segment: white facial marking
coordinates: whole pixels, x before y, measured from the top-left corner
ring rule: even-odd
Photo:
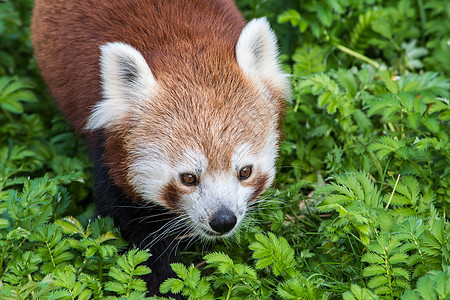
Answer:
[[[249,143],[245,143],[238,147],[237,147],[232,157],[231,163],[234,170],[236,170],[236,171],[245,166],[253,164],[255,160],[253,156],[250,152],[252,145]]]
[[[279,134],[275,128],[270,128],[267,139],[265,145],[263,149],[259,155],[259,159],[262,171],[269,175],[269,185],[272,184],[275,177],[276,169],[276,160],[278,156],[278,142]]]
[[[277,142],[278,138],[278,134],[275,128],[271,128],[267,136],[267,139],[261,152],[255,154],[251,152],[252,148],[251,144],[247,143],[237,147],[232,159],[232,164],[235,169],[238,170],[243,167],[250,165],[254,165],[261,173],[268,175],[270,183],[271,184],[275,176],[276,168],[275,164],[278,153]]]
[[[130,174],[129,179],[130,183],[146,202],[164,205],[166,204],[159,202],[162,192],[168,183],[177,178],[181,173],[188,173],[199,174],[207,168],[207,161],[205,156],[199,151],[195,150],[187,151],[182,155],[182,159],[176,165],[171,165],[165,151],[154,145],[143,143],[142,148],[136,148],[131,155],[135,158],[130,167]]]
[[[201,151],[197,150],[192,150],[190,151],[185,151],[183,155],[183,159],[173,167],[177,174],[188,173],[197,174],[199,175],[206,170],[208,164],[207,160],[205,156]]]
[[[100,46],[101,53],[100,60],[100,68],[102,80],[102,88],[103,100],[94,107],[93,112],[89,118],[87,123],[84,129],[92,130],[101,128],[112,125],[118,122],[138,104],[149,100],[152,94],[154,94],[157,87],[157,84],[149,67],[141,53],[127,44],[115,42],[117,43],[110,43]]]
[[[236,176],[234,172],[232,173],[221,173],[213,175],[204,175],[196,191],[183,197],[183,208],[189,216],[197,232],[204,237],[214,237],[212,233],[216,232],[209,225],[212,216],[221,208],[225,208],[233,212],[237,220],[234,229],[221,237],[231,236],[244,217],[247,210],[247,202],[253,192],[253,188],[242,186]]]
[[[264,183],[270,185],[275,175],[275,162],[277,155],[277,142],[278,134],[274,126],[268,131],[264,145],[257,148],[250,143],[244,143],[236,147],[231,159],[231,166],[229,170],[209,171],[207,158],[199,149],[193,149],[186,151],[170,164],[166,149],[144,141],[135,141],[136,148],[129,155],[133,158],[129,170],[129,182],[145,201],[166,205],[161,197],[168,184],[177,180],[180,196],[178,205],[181,212],[185,213],[194,231],[205,238],[227,237],[232,235],[240,225],[248,210],[248,204],[258,187],[253,186],[244,182],[246,180],[251,180],[253,176],[265,176],[268,180]],[[221,208],[231,212],[236,218],[236,223],[233,229],[226,233],[221,235],[211,228],[211,219]],[[179,178],[182,173],[191,173],[198,176],[198,184],[194,186],[183,186]],[[250,165],[254,169],[249,178],[243,181],[238,179],[239,169]]]
[[[129,181],[139,195],[148,203],[164,204],[158,202],[163,188],[172,178],[172,172],[168,162],[167,156],[155,145],[148,145],[147,143],[146,147],[136,148],[133,153],[129,153],[135,157],[130,166],[129,173]]]
[[[231,159],[232,170],[223,170],[214,174],[201,173],[199,183],[194,192],[186,195],[182,196],[182,208],[188,215],[195,231],[201,235],[208,238],[214,238],[215,231],[211,228],[210,223],[211,218],[216,212],[222,208],[229,210],[235,215],[237,220],[236,224],[232,230],[220,237],[226,237],[232,235],[243,219],[248,209],[248,203],[255,191],[255,187],[243,185],[238,178],[238,173],[241,168],[251,165],[255,174],[267,175],[268,179],[267,184],[271,184],[275,176],[275,162],[277,155],[277,141],[278,135],[276,129],[270,130],[264,148],[258,153],[254,153],[250,143],[245,143],[237,147]]]

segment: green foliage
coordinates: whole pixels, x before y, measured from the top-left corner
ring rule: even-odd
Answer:
[[[28,180],[21,184],[22,188],[0,191],[0,287],[0,298],[5,299],[49,297],[51,299],[102,299],[106,296],[112,298],[119,296],[128,297],[137,291],[141,298],[145,295],[145,283],[136,277],[149,272],[148,268],[137,265],[149,257],[147,253],[133,250],[121,256],[117,253],[126,246],[110,219],[97,219],[84,226],[76,219],[69,217],[58,220],[54,219],[53,208],[58,207],[55,203],[60,197],[59,189],[60,178],[44,176],[33,180]],[[63,182],[68,181],[68,176]]]
[[[401,244],[396,236],[390,238],[389,233],[381,232],[376,241],[368,245],[368,252],[362,257],[362,261],[371,264],[364,269],[363,275],[370,278],[368,284],[369,288],[374,289],[375,294],[387,294],[394,298],[400,294],[405,290],[410,288],[408,282],[410,278],[409,273],[403,266],[404,262],[408,260],[408,255],[404,253],[404,249],[401,248]]]
[[[176,294],[180,293],[183,290],[182,296],[188,296],[188,299],[214,299],[211,294],[210,288],[210,284],[205,278],[201,278],[201,272],[192,265],[187,269],[184,265],[179,263],[171,264],[172,268],[180,279],[170,278],[164,281],[161,285],[160,290],[162,293],[166,293],[169,291]]]
[[[380,298],[376,296],[376,295],[369,290],[365,288],[361,288],[361,287],[355,284],[352,284],[350,290],[350,291],[345,292],[343,295],[343,299],[346,300],[365,300],[363,299],[372,300],[376,300]]]
[[[442,271],[433,271],[428,275],[422,277],[418,280],[417,284],[417,288],[413,291],[409,291],[404,294],[401,298],[403,300],[418,300],[422,299],[426,300],[430,299],[448,299],[450,296],[450,266],[445,266]]]
[[[180,279],[172,278],[166,280],[161,286],[161,292],[165,293],[169,291],[176,293],[182,291],[182,295],[186,296],[190,299],[271,299],[277,295],[284,299],[326,299],[327,295],[319,290],[318,285],[315,281],[302,277],[297,268],[294,256],[294,251],[283,237],[278,238],[271,232],[267,234],[255,234],[256,241],[249,245],[249,249],[253,250],[253,257],[256,261],[254,267],[244,264],[235,262],[226,254],[219,252],[213,252],[204,256],[207,269],[214,269],[213,273],[201,278],[201,272],[192,265],[188,268],[179,263],[172,264],[172,268]],[[268,276],[272,273],[282,279],[278,284]],[[266,273],[267,268],[273,272]],[[210,282],[214,283],[211,288]]]
[[[277,238],[274,234],[269,232],[268,237],[262,234],[257,234],[255,237],[257,241],[251,244],[249,248],[254,251],[253,258],[257,259],[257,262],[255,266],[258,269],[262,269],[272,264],[272,270],[275,276],[284,275],[284,277],[294,275],[295,271],[295,265],[294,252],[284,237]]]
[[[0,78],[0,106],[2,110],[6,113],[6,111],[17,114],[24,112],[21,102],[36,102],[36,98],[34,94],[30,90],[31,87],[23,82],[19,81],[7,76],[5,76]]]
[[[139,251],[135,249],[128,252],[126,256],[120,257],[117,261],[117,266],[112,266],[108,275],[117,281],[113,282],[108,282],[105,287],[106,290],[114,292],[118,294],[122,294],[128,298],[133,291],[142,292],[146,292],[146,287],[145,282],[141,279],[133,277],[150,273],[150,269],[148,267],[140,265],[139,264],[146,261],[150,256],[150,254],[144,251]]]
[[[86,299],[90,298],[102,299],[106,295],[130,296],[134,291],[139,291],[141,296],[145,288],[144,282],[136,277],[149,272],[148,268],[136,265],[148,258],[149,254],[133,250],[122,256],[117,255],[118,250],[123,248],[124,242],[112,244],[107,242],[120,238],[111,221],[107,222],[101,219],[96,220],[84,227],[76,219],[67,218],[54,222],[49,222],[52,215],[50,198],[46,200],[44,196],[51,197],[51,192],[56,190],[56,185],[43,185],[46,178],[25,183],[23,192],[18,195],[15,191],[10,192],[1,202],[3,220],[0,232],[2,247],[1,258],[2,282],[1,297],[24,298],[29,297],[31,288],[36,294],[52,292],[48,295],[52,299],[64,299],[68,298]],[[33,205],[22,201],[26,199],[33,200]],[[32,198],[26,192],[34,192]],[[32,209],[25,209],[22,205]],[[76,236],[70,238],[68,234]]]
[[[293,98],[284,122],[284,139],[280,146],[279,170],[275,186],[264,195],[242,228],[230,242],[211,245],[190,245],[179,255],[183,262],[171,265],[178,278],[166,279],[160,288],[161,293],[171,292],[192,299],[444,299],[450,298],[450,227],[448,218],[450,207],[450,88],[448,59],[450,55],[450,12],[446,0],[414,1],[339,0],[315,1],[238,0],[238,4],[246,18],[267,16],[280,39],[283,68],[292,74]],[[152,254],[134,249],[123,253],[126,245],[110,218],[89,220],[92,214],[92,177],[84,143],[77,138],[48,96],[32,55],[29,31],[32,0],[0,0],[0,181],[0,299],[141,299],[146,297],[145,285],[140,276],[151,271],[141,263]]]
[[[362,243],[366,245],[370,242],[370,238],[374,233],[373,229],[381,220],[373,217],[374,211],[378,212],[381,207],[380,194],[368,177],[361,173],[355,174],[346,174],[335,177],[335,183],[318,188],[317,192],[323,192],[327,194],[318,206],[319,211],[326,212],[335,211],[339,213],[339,218],[324,222],[320,225],[326,226],[326,231],[332,234],[332,240],[338,239],[344,235],[355,230],[358,234]],[[379,212],[381,218],[383,212]]]

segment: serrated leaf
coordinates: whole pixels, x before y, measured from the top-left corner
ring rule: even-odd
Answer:
[[[217,263],[215,264],[224,263],[228,265],[232,265],[233,263],[233,262],[229,256],[223,253],[219,252],[214,252],[204,256],[204,259],[208,262],[206,263],[212,264]]]
[[[265,257],[267,258],[261,258],[257,260],[255,265],[256,269],[262,269],[271,265],[273,262],[271,258]]]
[[[373,289],[387,284],[388,282],[388,280],[386,276],[377,276],[375,277],[374,277],[369,281],[368,286]]]
[[[412,128],[417,129],[420,123],[421,119],[421,115],[418,113],[412,113],[408,115],[408,120]]]
[[[135,276],[139,276],[148,274],[152,271],[151,270],[149,267],[140,265],[138,266],[134,269],[133,274]]]
[[[421,120],[422,124],[426,126],[431,132],[436,133],[440,130],[440,126],[438,121],[436,119],[432,118],[422,118]]]
[[[10,225],[8,220],[0,218],[0,229],[8,227]]]
[[[362,260],[363,261],[370,263],[382,264],[384,263],[384,259],[381,256],[374,253],[370,253],[370,252],[363,255]]]
[[[96,241],[101,244],[102,243],[109,240],[117,239],[117,237],[111,232],[106,232],[106,233],[97,238]]]
[[[418,280],[417,286],[417,290],[421,296],[424,300],[432,300],[436,299],[435,296],[434,286],[432,278],[428,276],[424,276]]]
[[[410,276],[408,271],[406,269],[402,268],[395,267],[394,269],[393,267],[393,270],[394,276],[398,277],[402,277],[408,280],[409,280]]]
[[[186,279],[188,274],[187,268],[181,263],[172,263],[171,266],[172,269],[177,275],[179,277],[182,279]]]
[[[82,291],[78,297],[79,300],[85,300],[90,299],[90,298],[92,294],[93,293],[89,290],[86,289]]]
[[[391,73],[387,70],[383,70],[385,71],[380,71],[378,74],[382,79],[386,87],[391,93],[396,94],[398,93],[399,89],[398,84],[394,81],[391,78]]]
[[[184,286],[183,282],[180,280],[176,280],[172,283],[171,288],[171,292],[175,294],[176,294],[182,291],[182,290]]]
[[[116,282],[106,282],[105,285],[105,290],[118,293],[119,294],[124,294],[126,293],[126,289],[124,284]]]
[[[376,265],[372,265],[365,268],[364,267],[363,275],[368,277],[371,276],[379,275],[387,273],[384,267]]]
[[[146,284],[142,279],[134,278],[131,283],[130,288],[136,291],[138,291],[143,292],[147,290]]]
[[[167,293],[170,291],[171,291],[172,286],[176,283],[174,282],[179,282],[179,285],[184,286],[183,282],[181,280],[173,278],[168,278],[160,285],[159,289],[161,293]],[[180,291],[182,288],[181,286],[181,288]]]
[[[65,218],[58,220],[54,222],[59,225],[63,230],[64,233],[69,234],[80,234],[84,237],[86,236],[85,235],[83,227],[80,222],[76,219],[72,217],[65,217]]]

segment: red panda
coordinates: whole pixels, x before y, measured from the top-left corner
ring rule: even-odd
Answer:
[[[256,19],[246,23],[232,0],[97,0],[36,0],[32,20],[32,42],[37,62],[46,83],[59,108],[77,132],[86,139],[94,166],[96,202],[96,215],[111,216],[131,245],[149,249],[154,256],[147,262],[153,272],[145,278],[150,294],[158,293],[159,284],[172,274],[169,264],[175,260],[173,251],[169,251],[176,236],[189,233],[207,240],[231,236],[242,222],[250,205],[273,182],[280,135],[280,122],[290,90],[288,77],[279,67],[276,38],[266,19]]]

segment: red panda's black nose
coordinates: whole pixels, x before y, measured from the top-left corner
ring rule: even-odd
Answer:
[[[228,209],[224,208],[222,208],[215,213],[210,220],[209,224],[213,230],[221,234],[224,234],[228,232],[233,229],[236,224],[237,220],[237,219],[234,213]]]

